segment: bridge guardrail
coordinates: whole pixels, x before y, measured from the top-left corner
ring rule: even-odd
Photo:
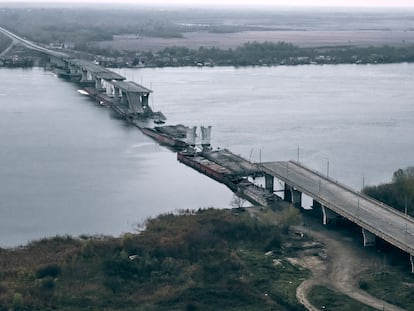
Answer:
[[[403,250],[409,253],[414,255],[414,249],[393,237],[393,236],[385,233],[374,227],[360,218],[346,210],[347,209],[342,209],[324,199],[319,195],[313,193],[290,181],[290,186],[291,186],[306,194],[337,213],[342,216],[357,224],[363,228],[371,232],[377,236],[385,240]],[[296,163],[292,161],[288,161],[308,171],[317,175],[326,180],[331,181],[324,176],[319,173],[312,170]],[[340,187],[347,191],[360,196],[359,194],[349,189],[349,187],[342,185],[338,183]],[[278,175],[279,178],[284,179],[286,178],[286,176]],[[396,212],[392,211],[399,216],[401,216],[399,212]],[[388,210],[392,207],[383,208]]]
[[[387,234],[366,222],[361,218],[351,213],[345,209],[342,209],[331,203],[327,201],[318,195],[312,195],[314,197],[318,200],[318,202],[329,208],[338,214],[346,218],[379,237],[385,240],[403,250],[409,253],[414,255],[414,249],[395,238],[391,235]],[[295,185],[292,185],[304,193],[310,195],[312,194],[310,192]]]
[[[324,179],[334,183],[343,189],[356,195],[379,206],[380,207],[387,210],[392,213],[405,219],[410,221],[410,222],[414,223],[414,219],[410,216],[403,213],[395,209],[380,201],[366,195],[361,192],[357,191],[346,185],[340,182],[322,174],[319,172],[310,168],[299,162],[293,161],[288,161],[288,162],[298,166]]]

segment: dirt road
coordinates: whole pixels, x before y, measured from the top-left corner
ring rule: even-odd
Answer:
[[[358,280],[361,273],[373,267],[373,264],[378,260],[378,256],[373,252],[363,249],[351,238],[347,237],[341,232],[324,228],[320,225],[312,225],[311,227],[307,226],[301,226],[294,228],[310,235],[313,239],[323,244],[326,251],[326,258],[307,256],[297,259],[297,263],[311,270],[313,274],[312,278],[304,281],[297,289],[297,298],[307,309],[312,311],[319,310],[308,301],[307,296],[313,285],[324,285],[348,296],[355,300],[379,310],[398,311],[404,310],[372,296],[358,287]]]

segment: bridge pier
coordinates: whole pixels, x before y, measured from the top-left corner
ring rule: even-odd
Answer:
[[[294,206],[300,209],[302,206],[302,193],[299,191],[295,189],[292,189],[292,202]]]
[[[100,78],[95,76],[95,88],[97,91],[101,91],[103,89],[102,84],[102,82]]]
[[[75,66],[71,64],[69,64],[69,69],[71,74],[76,74],[78,72],[78,68]]]
[[[119,101],[120,97],[120,89],[114,86],[114,99],[115,101]]]
[[[314,199],[313,198],[312,209],[312,213],[317,217],[323,216],[322,215],[322,207],[321,203],[320,203]]]
[[[292,203],[292,187],[285,183],[284,188],[284,201],[291,203]]]
[[[265,189],[272,193],[274,192],[274,177],[272,175],[266,174],[265,175]]]
[[[376,236],[374,234],[367,230],[363,228],[362,229],[363,239],[363,243],[364,247],[373,246],[375,246],[376,242]]]
[[[410,254],[410,258],[411,268],[411,272],[414,273],[414,255]]]
[[[302,193],[291,186],[285,183],[284,192],[284,201],[291,203],[296,207],[301,208],[302,206]],[[266,180],[265,178],[265,182],[266,184]]]
[[[84,81],[88,81],[88,74],[87,70],[83,70],[83,68],[81,71],[82,75],[81,79],[82,83]]]
[[[122,97],[121,98],[121,103],[126,106],[130,106],[129,105],[127,97],[127,93],[121,90]]]
[[[105,82],[106,95],[109,96],[113,95],[112,94],[112,91],[113,87],[111,83],[110,85],[110,81],[112,80],[104,80]]]
[[[66,69],[67,65],[67,63],[63,60],[60,58],[56,58],[56,65],[57,67],[62,69]]]
[[[149,93],[147,94],[141,94],[140,98],[141,100],[141,104],[143,108],[144,108],[148,107],[149,99]]]
[[[50,56],[50,58],[49,59],[51,64],[58,68],[65,69],[66,69],[67,65],[67,63],[63,60],[60,58],[54,56]]]
[[[320,204],[322,210],[323,224],[326,225],[332,222],[332,220],[334,220],[338,218],[338,214],[333,211],[329,209],[325,206],[319,203],[319,206]]]

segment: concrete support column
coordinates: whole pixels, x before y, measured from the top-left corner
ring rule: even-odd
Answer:
[[[51,64],[56,65],[56,58],[54,56],[50,56],[50,58],[49,59]]]
[[[121,103],[125,105],[129,106],[127,98],[127,96],[126,92],[121,91],[122,95]]]
[[[274,177],[271,175],[265,174],[265,189],[271,192],[272,194],[274,190]]]
[[[102,83],[100,78],[96,77],[95,78],[95,86],[96,90],[100,91],[101,89],[102,91]]]
[[[285,183],[284,190],[284,201],[291,203],[292,203],[292,189],[293,191],[292,187]]]
[[[82,81],[87,81],[88,79],[88,74],[86,70],[81,70],[82,74],[81,82]]]
[[[322,217],[322,206],[318,201],[314,200],[313,201],[312,205],[312,209],[311,213],[317,217],[317,218]]]
[[[115,87],[114,88],[114,97],[115,101],[119,101],[119,96],[120,98],[119,91],[120,91],[119,88]]]
[[[292,202],[295,207],[300,208],[302,207],[302,193],[299,191],[295,189],[292,189]]]
[[[142,107],[146,107],[148,106],[149,94],[143,94],[142,93],[141,98]]]
[[[67,63],[63,60],[59,58],[57,58],[57,67],[64,69],[67,68]]]
[[[323,224],[326,225],[332,222],[332,220],[337,218],[339,216],[336,213],[326,207],[327,206],[321,205],[323,221]]]
[[[106,94],[107,96],[111,96],[112,94],[112,85],[108,82],[110,81],[105,80],[106,84],[105,82],[106,90]]]
[[[363,239],[363,243],[364,247],[371,246],[375,246],[375,244],[376,238],[374,234],[367,230],[363,228],[362,229]]]
[[[76,74],[77,72],[77,67],[73,65],[69,64],[70,73],[72,74]]]
[[[410,258],[411,268],[411,272],[414,273],[414,255],[410,254]]]
[[[317,202],[319,201],[313,200],[312,208],[315,210],[318,210],[322,208],[322,207],[321,203]]]

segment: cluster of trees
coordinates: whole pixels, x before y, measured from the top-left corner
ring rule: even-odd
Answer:
[[[410,167],[403,169],[399,169],[393,173],[392,183],[381,184],[376,186],[369,186],[364,188],[363,191],[366,194],[402,212],[406,212],[410,215],[414,217],[414,167]]]

